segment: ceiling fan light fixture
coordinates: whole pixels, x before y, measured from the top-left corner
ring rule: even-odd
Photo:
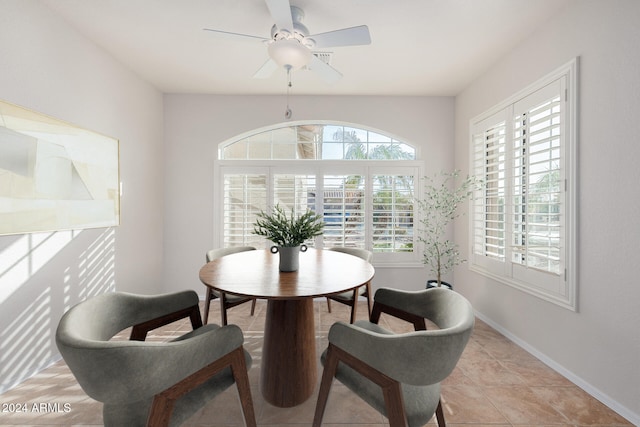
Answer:
[[[280,39],[269,44],[268,51],[269,56],[281,67],[285,68],[289,67],[294,70],[296,70],[308,65],[312,58],[312,54],[309,49],[296,40],[286,39]]]

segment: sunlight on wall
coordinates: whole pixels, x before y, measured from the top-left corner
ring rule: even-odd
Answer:
[[[91,244],[87,248],[81,255],[79,260],[77,276],[74,277],[70,268],[65,271],[64,302],[64,308],[66,312],[74,303],[106,292],[115,290],[115,233],[113,228],[110,228]],[[74,283],[77,287],[74,291]]]
[[[115,229],[107,228],[92,238],[85,233],[81,239],[79,231],[67,231],[19,236],[0,252],[0,393],[13,387],[48,366],[59,358],[55,342],[55,332],[60,316],[72,306],[89,297],[115,290]],[[62,264],[57,258],[55,264],[51,262],[67,246]],[[80,239],[74,256],[73,241]]]
[[[56,232],[20,235],[17,240],[2,252],[0,259],[0,304],[4,303],[10,296],[65,246],[81,233],[81,231],[72,230]]]
[[[3,380],[2,392],[7,385],[9,389],[12,385],[4,382],[16,382],[20,378],[31,376],[34,372],[32,366],[34,361],[41,361],[45,362],[51,359],[52,353],[48,342],[51,332],[50,320],[51,314],[51,289],[47,289],[36,297],[31,305],[17,316],[11,324],[0,333],[0,376]]]

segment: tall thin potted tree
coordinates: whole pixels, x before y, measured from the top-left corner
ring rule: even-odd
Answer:
[[[457,244],[446,238],[447,229],[451,222],[461,215],[458,209],[461,204],[472,197],[474,192],[480,188],[481,183],[474,177],[468,176],[460,182],[460,171],[456,170],[450,173],[444,172],[431,177],[424,177],[424,190],[423,197],[416,202],[421,215],[419,221],[419,239],[424,248],[423,257],[423,263],[428,266],[435,279],[428,280],[427,287],[439,287],[444,286],[452,288],[450,284],[442,280],[444,276],[459,264],[466,261],[462,258]]]

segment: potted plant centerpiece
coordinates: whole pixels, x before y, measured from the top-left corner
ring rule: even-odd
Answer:
[[[257,214],[257,218],[254,224],[253,234],[263,236],[275,244],[271,248],[271,253],[279,253],[280,257],[279,265],[280,271],[297,271],[298,267],[299,251],[305,252],[307,248],[304,242],[316,236],[322,234],[323,227],[322,216],[309,210],[297,217],[296,217],[292,208],[289,217],[283,208],[276,204],[271,213],[267,213],[263,211]]]
[[[460,182],[459,171],[450,172],[424,178],[424,197],[416,202],[421,214],[419,232],[419,239],[424,248],[423,263],[430,268],[431,273],[435,275],[435,279],[427,280],[427,287],[439,287],[444,286],[451,289],[452,285],[442,280],[443,276],[465,260],[461,258],[458,245],[446,238],[447,229],[450,223],[461,215],[458,211],[459,205],[473,196],[474,191],[480,188],[480,182],[474,177],[467,177]]]

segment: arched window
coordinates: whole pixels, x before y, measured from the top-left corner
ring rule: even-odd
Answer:
[[[295,125],[262,130],[222,144],[219,155],[219,159],[250,160],[254,159],[307,160],[415,160],[415,148],[394,138],[371,130],[336,124],[305,124]]]
[[[216,211],[216,240],[220,246],[250,245],[263,248],[269,244],[262,237],[252,234],[256,214],[263,210],[267,211],[277,204],[299,214],[310,208],[324,217],[324,234],[307,244],[320,248],[335,246],[357,247],[371,250],[378,265],[386,263],[415,265],[421,261],[414,251],[417,242],[414,233],[414,196],[421,174],[421,164],[416,159],[416,150],[414,146],[378,131],[346,124],[298,122],[258,130],[242,135],[220,144],[215,169],[217,184],[215,198],[218,202]]]

